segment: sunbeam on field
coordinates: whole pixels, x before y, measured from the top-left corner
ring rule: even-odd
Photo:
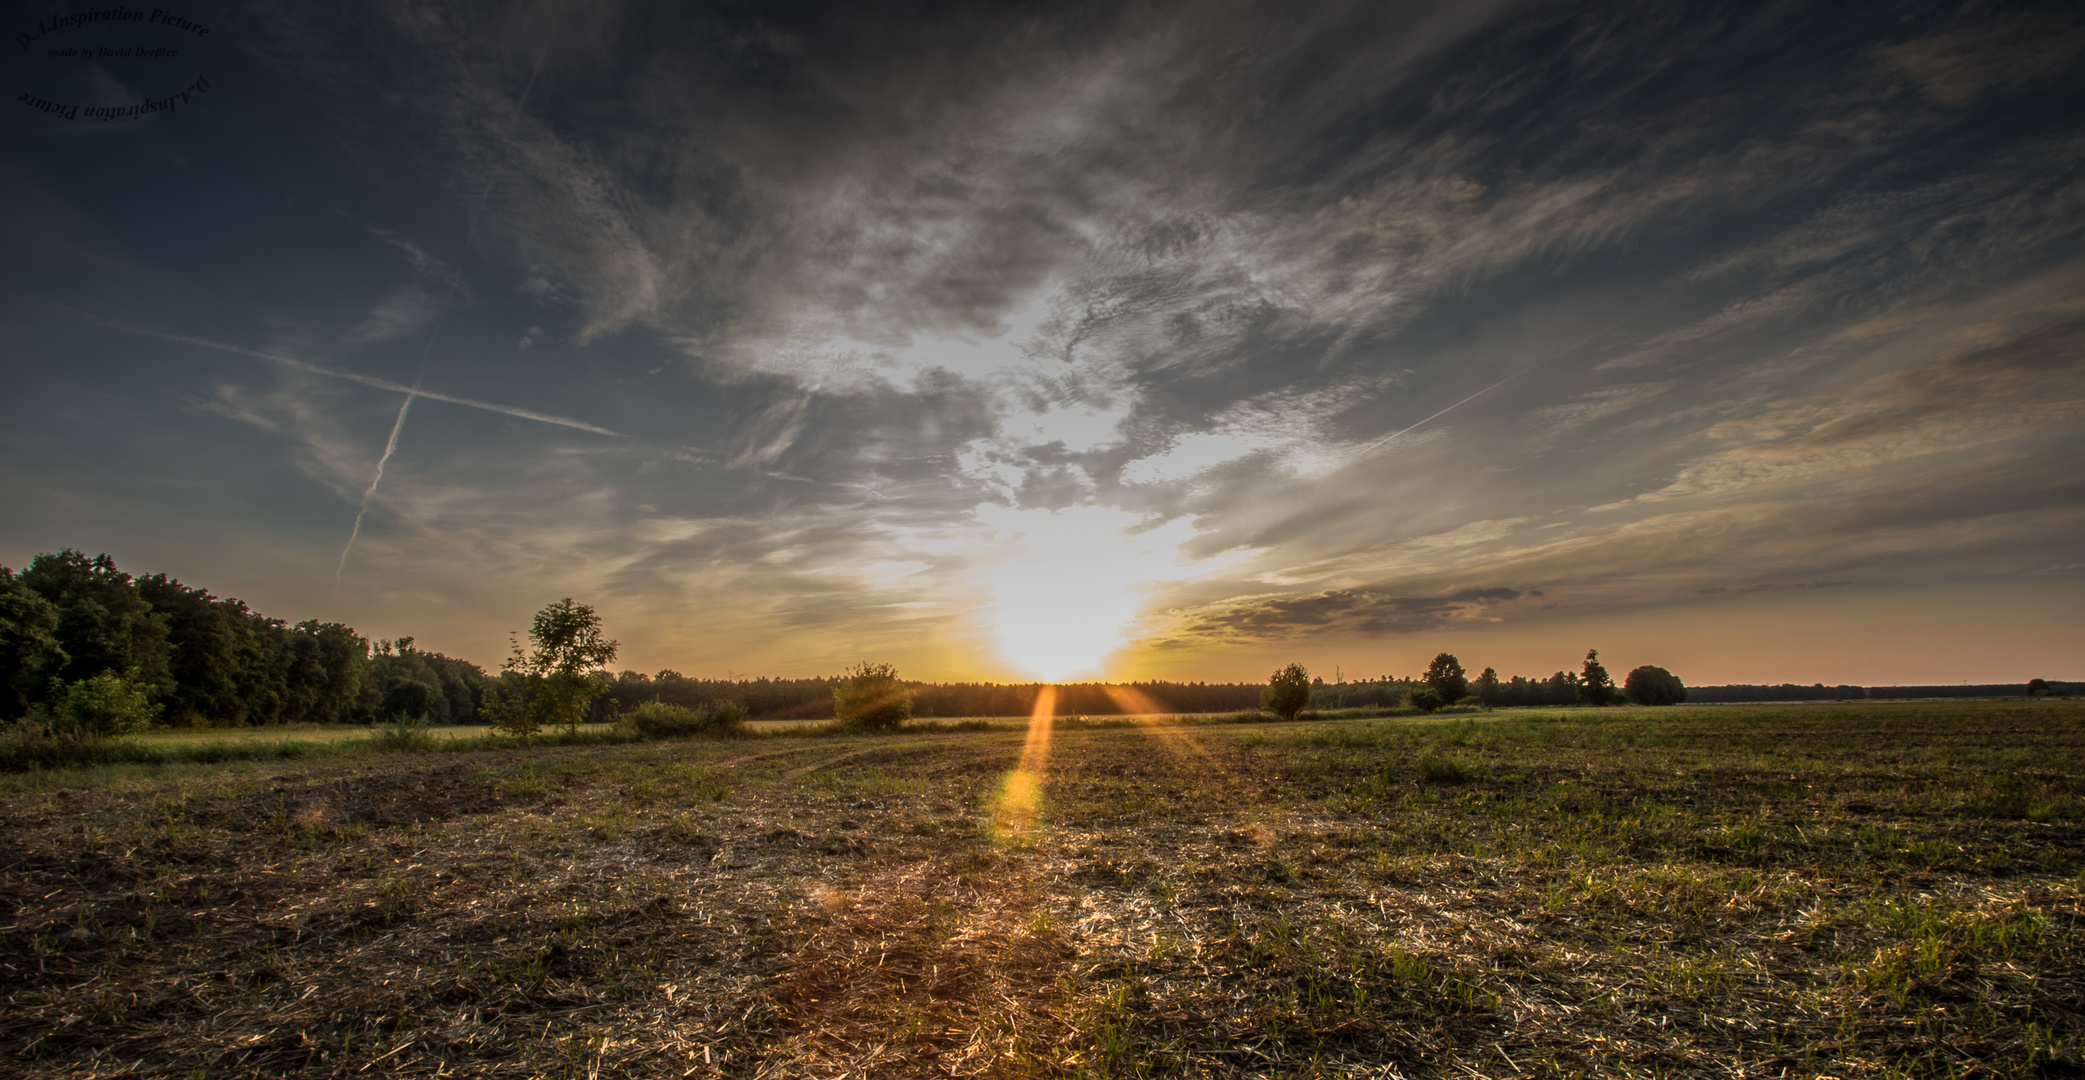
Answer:
[[[1007,660],[1030,675],[1051,681],[1098,673],[1109,656],[1122,647],[1152,584],[1186,576],[1178,549],[1193,533],[1192,521],[1183,518],[1154,529],[1135,531],[1139,516],[1125,511],[1089,506],[1049,510],[1010,510],[985,505],[977,516],[1018,552],[991,570],[991,625]]]
[[[1188,731],[1177,724],[1178,717],[1154,699],[1133,687],[1125,685],[1103,686],[1103,691],[1124,715],[1137,720],[1147,734],[1154,736],[1165,751],[1185,763],[1189,763],[1210,775],[1227,774],[1226,770],[1202,747]]]
[[[1042,784],[1046,774],[1056,706],[1056,687],[1044,686],[1040,690],[1030,719],[1022,754],[1016,768],[1005,776],[990,805],[992,830],[995,839],[1003,843],[1024,841],[1031,837],[1041,800]]]

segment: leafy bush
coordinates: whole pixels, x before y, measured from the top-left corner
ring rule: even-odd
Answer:
[[[1291,720],[1310,703],[1312,693],[1311,676],[1301,664],[1292,663],[1272,674],[1268,686],[1261,692],[1261,708],[1285,720]]]
[[[1446,706],[1446,701],[1438,691],[1430,686],[1422,686],[1407,692],[1406,703],[1422,712],[1432,713]]]
[[[132,671],[122,675],[110,670],[69,684],[53,678],[51,693],[28,720],[41,723],[54,736],[78,739],[88,739],[126,734],[149,729],[157,721],[160,710],[149,687]]]
[[[747,711],[736,702],[710,702],[696,708],[653,702],[642,704],[622,717],[620,723],[641,738],[649,740],[700,737],[730,737],[744,734]]]
[[[1650,665],[1644,665],[1631,670],[1625,678],[1623,693],[1631,703],[1639,705],[1668,705],[1681,703],[1687,700],[1687,690],[1681,680],[1666,669]]]
[[[900,682],[893,665],[864,662],[848,670],[846,679],[833,691],[835,704],[834,718],[840,725],[869,730],[895,730],[911,716],[913,690]]]
[[[0,766],[10,770],[63,767],[98,763],[107,757],[108,739],[153,728],[161,712],[149,685],[133,669],[124,673],[106,671],[68,684],[61,679],[50,679],[48,696],[33,706],[29,715],[9,726],[0,744]]]

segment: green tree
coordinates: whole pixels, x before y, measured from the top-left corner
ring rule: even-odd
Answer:
[[[1680,679],[1664,668],[1651,665],[1643,665],[1629,671],[1624,681],[1623,692],[1630,703],[1647,706],[1679,704],[1686,700],[1688,691]]]
[[[105,553],[90,559],[75,550],[65,549],[56,554],[39,554],[20,575],[20,582],[57,608],[59,622],[55,634],[68,659],[55,674],[73,683],[108,670],[145,684],[155,696],[165,696],[174,686],[168,670],[170,657],[166,622],[132,586],[130,575],[121,572]]]
[[[1260,703],[1263,710],[1274,714],[1283,720],[1291,720],[1310,703],[1312,692],[1311,677],[1301,663],[1292,663],[1271,674],[1269,685],[1261,691]]]
[[[327,724],[351,720],[362,695],[370,649],[367,641],[345,624],[306,620],[290,628],[288,642],[291,685],[299,692],[303,710],[303,720]]]
[[[237,600],[220,600],[202,588],[190,588],[162,573],[136,578],[134,588],[166,626],[170,652],[169,673],[172,683],[167,696],[168,720],[177,727],[237,726],[279,720],[283,692],[279,645],[270,639],[281,630]]]
[[[1598,658],[1597,649],[1589,650],[1584,662],[1577,688],[1579,699],[1582,703],[1595,706],[1602,706],[1614,703],[1619,698],[1613,680]]]
[[[1498,705],[1503,696],[1500,678],[1494,668],[1486,667],[1477,679],[1472,682],[1470,689],[1488,708]]]
[[[914,691],[901,683],[892,664],[870,664],[865,661],[847,670],[842,681],[833,691],[835,720],[844,725],[875,730],[894,730],[911,716]]]
[[[485,711],[501,732],[527,738],[546,726],[563,725],[574,732],[589,703],[610,685],[604,667],[616,658],[618,643],[603,637],[600,620],[593,608],[567,598],[538,611],[532,623],[528,648],[515,641],[511,657],[504,666],[500,690],[486,694]]]
[[[59,615],[56,607],[18,580],[6,567],[0,565],[0,721],[18,719],[28,713],[32,698],[42,698],[50,677],[65,665],[68,658],[56,636]]]
[[[1437,692],[1444,701],[1451,704],[1462,700],[1469,693],[1469,684],[1464,668],[1455,656],[1442,651],[1432,660],[1421,680]]]

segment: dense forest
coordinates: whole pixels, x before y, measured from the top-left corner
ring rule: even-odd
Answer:
[[[133,579],[104,554],[93,557],[69,549],[38,556],[19,574],[0,566],[0,719],[17,719],[62,688],[112,672],[150,692],[164,722],[176,726],[230,726],[305,723],[370,722],[385,714],[424,715],[433,723],[469,722],[475,717],[487,673],[466,661],[416,649],[411,638],[371,643],[346,624],[308,620],[294,624],[253,611],[241,600],[217,597],[160,573]]]

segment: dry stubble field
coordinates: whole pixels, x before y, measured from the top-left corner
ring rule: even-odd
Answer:
[[[2084,1074],[2085,702],[1973,702],[1546,711],[1235,727],[1059,728],[1047,742],[1010,731],[347,757],[309,763],[12,778],[0,803],[1,967],[0,1055],[10,1075],[963,1076],[2071,1076]]]

